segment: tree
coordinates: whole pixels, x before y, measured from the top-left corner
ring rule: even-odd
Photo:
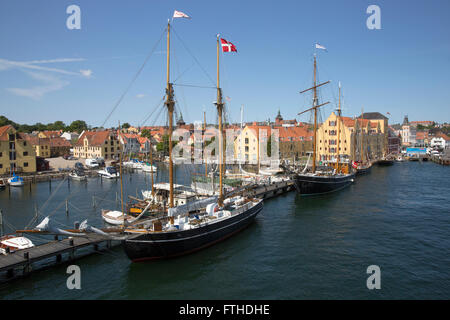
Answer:
[[[142,137],[144,137],[150,139],[151,137],[151,133],[148,129],[144,129],[143,131],[142,129],[141,136]]]
[[[77,121],[73,121],[69,127],[68,126],[69,131],[80,133],[83,131],[88,129],[88,127],[85,121],[79,120],[75,120]]]
[[[130,128],[131,125],[128,123],[124,123],[122,126],[123,129],[127,129]]]
[[[163,152],[164,154],[168,154],[169,152],[169,135],[164,135],[162,141],[157,144],[156,146],[156,150],[159,152]],[[172,141],[172,149],[178,142],[176,141]]]

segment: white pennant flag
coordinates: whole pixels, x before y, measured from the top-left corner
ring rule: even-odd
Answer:
[[[191,17],[186,14],[180,11],[175,10],[173,16],[173,18],[186,18],[191,19],[189,18]]]
[[[315,47],[317,48],[315,49],[322,49],[327,51],[327,49],[323,46],[317,43],[316,43]]]

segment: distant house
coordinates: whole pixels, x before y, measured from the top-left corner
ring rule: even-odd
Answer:
[[[123,146],[123,153],[126,154],[136,154],[140,152],[141,145],[139,141],[139,135],[135,134],[123,133],[119,133],[119,136],[120,142]]]
[[[117,159],[120,154],[120,149],[121,145],[116,133],[112,131],[108,130],[102,131],[84,131],[79,138],[77,142],[74,146],[74,156],[80,158],[94,158],[101,157],[106,160],[111,159]]]
[[[444,134],[439,134],[439,135],[431,139],[430,147],[436,147],[442,149],[446,149],[450,148],[450,137]]]
[[[78,134],[74,132],[65,132],[60,136],[63,138],[71,142],[79,138],[79,134]]]
[[[13,172],[36,172],[36,155],[33,147],[27,139],[25,134],[17,132],[13,126],[9,125],[0,127],[0,174],[7,174]]]
[[[38,133],[38,137],[41,138],[51,138],[60,137],[62,132],[61,130],[59,131],[42,131]]]
[[[26,140],[32,145],[35,151],[36,156],[38,157],[47,158],[51,157],[51,152],[50,139],[48,138],[40,138],[37,136],[29,135],[25,135]]]
[[[68,155],[70,154],[70,150],[72,146],[70,142],[67,140],[61,137],[57,137],[49,139],[50,145],[50,156],[53,157],[57,157],[61,156]]]

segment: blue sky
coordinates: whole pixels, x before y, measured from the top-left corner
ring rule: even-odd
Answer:
[[[221,55],[221,79],[224,95],[232,98],[227,104],[231,121],[240,121],[240,106],[245,105],[245,121],[274,119],[279,108],[285,119],[291,119],[310,105],[310,96],[301,96],[298,91],[310,87],[312,80],[313,45],[317,42],[327,47],[328,52],[318,52],[319,80],[333,80],[321,93],[322,98],[333,103],[321,112],[325,117],[334,109],[337,99],[338,81],[342,82],[344,98],[343,115],[352,116],[359,114],[361,109],[391,114],[391,122],[400,122],[406,113],[410,120],[450,121],[450,34],[450,1],[383,1],[379,0],[257,1],[161,1],[153,0],[113,1],[61,0],[11,1],[1,0],[0,8],[0,114],[20,123],[84,120],[95,126],[101,125],[159,38],[174,10],[182,11],[192,16],[191,20],[175,19],[174,30],[200,63],[200,68],[176,36],[172,33],[172,79],[179,78],[176,83],[204,86],[214,86],[209,77],[215,79],[216,58],[215,35],[219,33],[238,47],[238,53]],[[164,95],[165,77],[165,37],[137,80],[106,124],[114,127],[118,121],[140,125]],[[206,88],[175,87],[179,107],[186,122],[201,121],[205,109],[209,123],[215,121],[215,90]],[[73,3],[81,7],[81,30],[69,30],[66,26],[66,8]],[[370,30],[366,28],[367,8],[371,3],[381,7],[381,30]],[[304,115],[297,120],[308,121],[310,116]],[[156,124],[151,119],[146,125]]]

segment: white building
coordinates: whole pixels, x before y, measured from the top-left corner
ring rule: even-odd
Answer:
[[[69,141],[71,141],[75,139],[78,139],[79,135],[77,133],[71,132],[65,132],[60,136],[63,138]]]
[[[436,137],[432,138],[430,145],[433,148],[437,147],[438,148],[443,149],[450,148],[450,139],[449,137],[445,135],[443,135]]]
[[[401,131],[402,143],[403,146],[414,146],[416,143],[416,130],[415,126],[411,125],[408,120],[408,116],[405,116]]]

